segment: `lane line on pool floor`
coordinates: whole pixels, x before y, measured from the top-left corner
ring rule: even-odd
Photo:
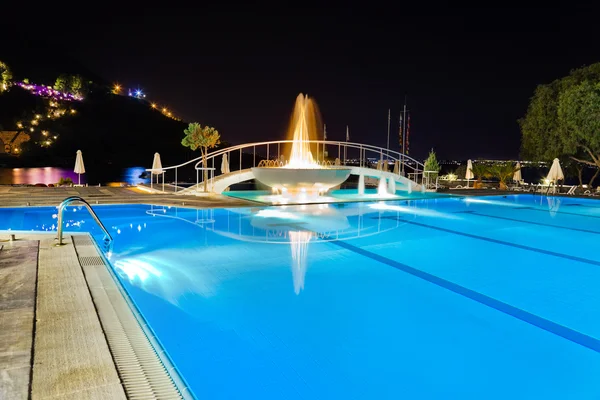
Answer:
[[[589,218],[593,218],[600,219],[600,216],[591,215],[576,213],[560,211],[548,209],[543,209],[534,207],[526,206],[524,207],[513,207],[513,209],[518,210],[530,210],[542,212],[547,213],[551,213],[570,215]]]
[[[589,259],[570,255],[537,248],[491,238],[454,230],[417,222],[404,219],[400,217],[392,216],[387,217],[381,217],[381,219],[397,220],[405,222],[413,225],[448,233],[497,244],[508,246],[524,250],[566,259],[573,261],[599,266],[600,266],[600,261],[591,260]]]
[[[387,265],[448,290],[463,296],[516,318],[520,320],[575,343],[600,353],[600,340],[521,309],[473,290],[418,269],[380,255],[353,245],[343,241],[335,240],[328,242],[383,264]]]
[[[524,220],[513,218],[492,215],[480,213],[476,211],[468,210],[470,211],[463,211],[455,212],[456,214],[460,213],[497,219],[509,221],[520,222],[522,223],[554,228],[563,229],[581,232],[593,234],[600,234],[600,232],[596,231],[578,228],[568,227],[531,221]]]

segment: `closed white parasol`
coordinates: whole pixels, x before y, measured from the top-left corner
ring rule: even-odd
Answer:
[[[550,182],[554,182],[554,183],[559,180],[564,180],[564,175],[558,158],[554,158],[553,162],[548,175],[546,179]]]
[[[222,174],[226,174],[230,172],[229,164],[227,156],[227,153],[223,154],[221,166],[221,172]]]
[[[466,173],[465,175],[465,179],[467,179],[467,187],[469,187],[469,181],[472,179],[474,179],[474,175],[472,170],[473,166],[471,159],[469,159],[467,163]]]
[[[164,170],[163,171],[160,155],[157,151],[154,155],[154,157],[151,172],[152,175],[157,175],[164,174]],[[164,190],[164,175],[163,176],[163,192]],[[151,176],[151,178],[151,186],[152,188],[152,183],[153,181]],[[157,184],[158,182],[158,176],[157,178]]]
[[[564,180],[564,175],[558,158],[554,158],[553,162],[548,175],[546,179],[548,182],[548,184],[552,184],[556,185],[557,180]],[[554,186],[553,191],[555,194],[556,190],[556,186]]]
[[[76,160],[74,170],[74,172],[78,174],[78,185],[80,185],[80,175],[84,173],[85,173],[85,169],[81,150],[76,151]]]
[[[522,180],[521,167],[520,163],[518,161],[515,166],[516,171],[515,172],[513,176],[513,181],[518,182],[519,182]]]

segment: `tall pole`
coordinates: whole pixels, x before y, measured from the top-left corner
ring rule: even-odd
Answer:
[[[347,146],[344,146],[344,165],[346,165],[347,150]],[[349,128],[347,124],[346,135],[346,144],[349,140]]]
[[[326,155],[326,145],[327,144],[323,143],[323,160],[325,163]],[[326,124],[324,124],[323,139],[325,142],[327,139]]]
[[[405,102],[403,109],[403,126],[402,145],[402,151],[403,155],[406,155],[406,141],[405,136],[406,138],[406,104]]]
[[[403,119],[402,124],[403,122],[402,137],[402,175],[405,176],[405,168],[404,163],[405,165],[406,146],[406,142],[405,138],[406,132],[406,95],[405,97],[405,101],[403,109]]]
[[[391,115],[391,111],[392,110],[388,109],[388,116],[387,135],[387,156],[389,160],[389,156],[390,138],[390,127]]]

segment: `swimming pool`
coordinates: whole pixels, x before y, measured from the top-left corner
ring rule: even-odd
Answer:
[[[314,203],[335,203],[361,201],[367,201],[382,200],[378,190],[374,188],[366,188],[363,195],[358,195],[358,189],[345,189],[331,190],[326,194],[300,200],[297,199],[292,202],[280,195],[274,195],[271,191],[265,190],[249,190],[229,191],[223,192],[224,195],[254,202],[266,205],[287,205],[291,203],[303,203],[307,204]],[[416,191],[412,192],[398,190],[393,194],[387,194],[383,200],[389,201],[402,200],[410,200],[445,197],[452,196],[451,194],[445,194],[441,193]]]
[[[600,366],[600,202],[594,200],[520,195],[403,201],[200,210],[144,205],[94,207],[115,238],[109,258],[117,276],[197,398],[326,399],[449,398],[471,399],[542,398],[598,398]],[[55,230],[54,208],[0,208],[0,229]],[[68,230],[88,230],[99,240],[103,236],[84,209],[67,207]]]

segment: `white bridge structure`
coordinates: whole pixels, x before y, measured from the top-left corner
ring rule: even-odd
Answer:
[[[203,194],[205,185],[203,179],[204,171],[208,170],[207,192],[220,194],[232,185],[255,179],[252,167],[283,167],[286,162],[282,156],[283,147],[293,144],[293,139],[242,144],[218,150],[177,165],[164,167],[160,171],[146,170],[154,175],[163,174],[162,191],[159,183],[152,191],[165,193],[165,175],[169,175],[168,182],[174,177],[173,184],[167,184],[167,191],[185,195]],[[424,191],[427,186],[427,174],[422,163],[400,152],[372,145],[350,142],[319,140],[309,140],[311,147],[317,149],[315,159],[318,164],[327,167],[344,166],[351,170],[350,174],[359,176],[359,193],[366,180],[373,179],[379,180],[379,185],[385,184],[389,193],[398,190],[411,191]],[[188,187],[178,186],[179,179],[185,176],[188,184],[192,171],[195,171],[195,183]],[[224,155],[227,161],[226,165],[222,166]],[[232,163],[239,168],[230,169]],[[251,155],[252,161],[247,160]],[[337,155],[334,159],[331,154]]]

